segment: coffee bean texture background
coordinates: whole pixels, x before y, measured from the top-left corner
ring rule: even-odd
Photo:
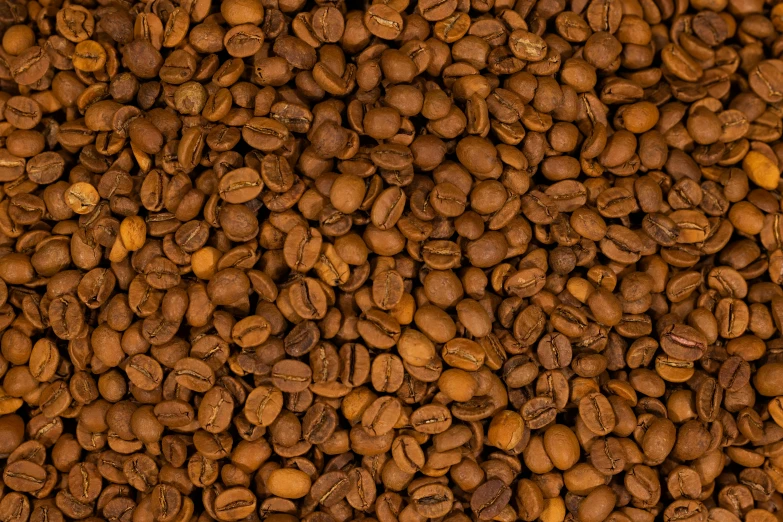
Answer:
[[[783,3],[765,0],[0,0],[0,522],[781,522],[783,516]]]

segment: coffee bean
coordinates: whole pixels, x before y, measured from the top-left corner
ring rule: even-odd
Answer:
[[[522,409],[522,416],[526,424],[532,429],[537,429],[545,426],[553,421],[557,413],[553,399],[549,397],[535,397],[526,402]]]
[[[21,85],[33,85],[44,77],[50,65],[50,61],[48,55],[44,49],[38,46],[32,46],[23,51],[10,61],[8,68],[14,80]]]
[[[416,489],[412,492],[411,499],[416,512],[422,516],[429,518],[442,516],[450,511],[453,501],[453,494],[448,488],[441,484],[429,484]]]
[[[245,405],[245,415],[252,424],[267,426],[271,424],[281,411],[283,406],[283,397],[281,392],[275,388],[262,386],[254,389],[248,396]]]
[[[336,471],[323,474],[314,482],[310,491],[310,495],[320,504],[326,507],[330,507],[338,503],[348,494],[351,485],[348,475],[342,471]]]
[[[197,417],[200,425],[207,431],[211,433],[220,433],[225,431],[230,424],[234,405],[234,401],[232,395],[223,387],[217,386],[210,389],[204,396],[199,406]]]
[[[143,390],[153,391],[163,380],[163,371],[158,363],[152,358],[142,354],[132,356],[128,363],[126,371],[131,382]]]
[[[368,31],[380,38],[390,40],[395,38],[402,32],[403,26],[403,21],[399,13],[385,5],[374,5],[366,11],[364,18],[364,23]]]
[[[599,393],[594,393],[585,396],[580,400],[579,407],[579,414],[585,424],[590,431],[598,435],[605,435],[612,431],[615,427],[616,419],[614,412],[609,402],[606,397]]]
[[[500,479],[493,479],[488,481],[478,488],[473,494],[471,498],[471,508],[478,518],[482,520],[490,520],[499,514],[508,503],[511,497],[511,490]]]
[[[272,471],[269,475],[266,481],[266,486],[270,492],[283,498],[290,498],[292,499],[304,497],[310,489],[311,485],[311,481],[308,475],[304,472],[297,469],[283,468]]]
[[[516,57],[522,60],[535,62],[543,59],[547,52],[548,46],[540,36],[522,29],[518,29],[509,35],[509,48]]]
[[[13,96],[4,103],[4,115],[7,121],[19,129],[32,129],[40,122],[43,114],[40,106],[34,99],[24,96]]]
[[[42,488],[46,480],[46,470],[40,465],[24,460],[12,463],[5,467],[3,474],[4,481],[11,490],[22,492],[27,492],[31,493],[36,492]]]
[[[687,361],[699,360],[703,355],[707,348],[707,343],[705,338],[694,328],[683,325],[672,325],[661,333],[661,346],[670,356]]]
[[[208,364],[198,359],[192,358],[185,358],[180,360],[175,364],[174,371],[174,376],[178,384],[188,389],[199,392],[207,392],[215,383],[215,376],[213,371]]]
[[[288,137],[288,129],[282,124],[269,118],[260,117],[256,117],[247,122],[244,126],[242,132],[243,139],[251,146],[259,150],[266,151],[271,151],[279,148]]]
[[[219,520],[232,521],[244,518],[255,511],[257,501],[255,495],[249,490],[245,488],[237,487],[228,489],[219,494],[215,500],[214,510],[217,515]]]

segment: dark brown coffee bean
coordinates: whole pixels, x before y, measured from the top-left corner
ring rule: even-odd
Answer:
[[[282,409],[283,405],[283,395],[278,389],[267,386],[262,386],[254,389],[248,396],[245,405],[244,413],[247,418],[252,424],[264,426],[270,425],[278,415]]]
[[[304,440],[314,444],[323,444],[333,435],[338,426],[338,416],[336,411],[332,408],[323,404],[315,404],[307,410],[302,423],[302,431]]]
[[[12,463],[5,467],[3,474],[4,481],[9,488],[15,491],[32,493],[36,492],[42,488],[46,480],[46,470],[41,466],[35,463],[24,460]]]
[[[252,147],[263,151],[272,151],[281,147],[288,136],[288,130],[284,125],[270,118],[256,117],[247,122],[244,126],[242,132],[243,139]]]
[[[283,251],[286,262],[290,268],[297,271],[306,272],[314,267],[319,257],[322,243],[322,235],[318,230],[302,226],[297,226],[290,231],[286,238]]]
[[[234,401],[232,395],[224,388],[220,386],[216,386],[208,391],[204,396],[199,406],[198,415],[199,424],[207,431],[211,433],[220,433],[226,430],[230,424],[234,405]]]
[[[721,386],[729,391],[737,391],[749,383],[751,373],[749,363],[738,356],[731,356],[721,365],[718,379]]]
[[[78,500],[66,490],[61,490],[56,497],[56,507],[65,515],[72,518],[75,517],[78,519],[89,517],[92,513],[93,509],[91,505],[87,503],[83,503]],[[20,507],[17,502],[17,509]]]
[[[473,494],[471,498],[471,508],[478,518],[482,520],[490,520],[499,514],[508,503],[511,497],[511,490],[500,479],[493,479],[488,481],[477,489]]]
[[[244,203],[253,199],[259,195],[263,187],[259,174],[255,170],[248,168],[243,168],[232,171],[223,176],[218,187],[221,198],[230,203]]]
[[[22,85],[34,85],[45,75],[50,65],[49,57],[47,53],[43,48],[37,46],[33,46],[23,51],[10,61],[9,68],[14,81]]]
[[[605,435],[609,433],[614,429],[616,422],[615,414],[609,402],[606,397],[599,393],[593,393],[587,395],[580,400],[579,407],[579,413],[582,420],[590,431],[598,435]]]
[[[522,29],[518,29],[509,35],[509,48],[516,57],[522,60],[534,62],[542,60],[547,52],[548,46],[540,36]]]
[[[399,13],[385,5],[375,5],[366,11],[364,18],[364,24],[371,33],[380,38],[390,40],[395,38],[402,32],[403,26],[403,21]]]
[[[255,495],[249,490],[245,488],[238,487],[228,489],[219,494],[215,500],[214,510],[220,520],[232,521],[244,518],[255,511],[257,501]]]
[[[450,489],[440,484],[430,484],[418,488],[412,492],[411,499],[415,510],[422,516],[429,518],[442,516],[450,511],[453,501],[453,495]]]
[[[126,371],[131,382],[143,390],[151,391],[158,387],[163,380],[163,371],[157,361],[143,354],[138,354],[130,358]]]
[[[336,471],[323,474],[314,482],[310,491],[310,495],[320,504],[326,507],[330,507],[338,503],[348,494],[351,484],[348,475],[342,471]]]
[[[694,361],[700,359],[704,354],[707,348],[707,341],[699,331],[686,325],[678,324],[669,326],[661,335],[661,347],[671,356],[681,360],[690,361]]]
[[[207,392],[215,383],[215,376],[213,370],[206,362],[193,358],[187,358],[179,360],[175,365],[174,372],[175,378],[180,385],[197,392]]]
[[[102,481],[98,469],[95,465],[88,463],[79,463],[70,470],[68,478],[68,483],[71,494],[82,502],[88,503],[97,499],[102,490]]]
[[[7,120],[16,127],[22,129],[31,129],[37,125],[41,120],[43,114],[40,106],[34,99],[24,96],[14,96],[7,100],[4,105],[4,115]]]
[[[555,418],[557,413],[554,401],[549,397],[534,397],[526,402],[523,407],[521,413],[526,425],[533,429],[537,429],[545,426],[552,422]]]

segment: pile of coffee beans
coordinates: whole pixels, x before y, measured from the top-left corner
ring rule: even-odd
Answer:
[[[349,522],[516,522],[778,522],[783,515],[783,58],[783,3],[765,0],[1,0],[0,19],[0,522]]]

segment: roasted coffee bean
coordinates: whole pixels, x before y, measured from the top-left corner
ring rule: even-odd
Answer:
[[[227,489],[218,495],[214,501],[214,510],[219,520],[232,521],[243,519],[255,511],[257,501],[256,497],[250,490],[240,487]]]
[[[388,6],[379,4],[371,6],[364,14],[364,22],[366,30],[378,37],[387,40],[395,39],[402,31],[403,27],[403,22],[402,18],[398,12]]]
[[[350,489],[351,484],[348,475],[342,471],[334,471],[325,473],[314,482],[310,491],[310,495],[320,504],[326,507],[332,507],[346,497]]]
[[[266,486],[271,493],[280,497],[290,499],[294,499],[303,497],[309,492],[311,485],[311,479],[305,472],[297,469],[285,468],[273,470],[268,476],[266,482]]]
[[[261,386],[256,388],[249,393],[246,400],[244,413],[248,420],[253,424],[264,426],[270,425],[275,419],[283,408],[283,395],[278,389],[270,387]]]
[[[334,433],[338,426],[338,416],[335,410],[327,405],[321,404],[315,404],[309,408],[302,421],[302,432],[304,440],[314,444],[321,444],[327,441]]]
[[[587,429],[598,435],[606,435],[614,429],[616,424],[616,416],[610,403],[606,397],[599,393],[592,393],[582,397],[579,403],[579,414]]]
[[[526,425],[533,429],[539,429],[549,424],[555,419],[557,412],[553,399],[550,397],[534,397],[524,403],[521,413]]]
[[[667,354],[678,359],[686,361],[694,361],[699,359],[703,356],[707,349],[707,342],[703,335],[696,329],[683,324],[677,324],[667,327],[661,334],[661,347]]]
[[[500,514],[509,502],[512,494],[510,488],[499,479],[491,479],[479,487],[472,495],[470,505],[472,510],[480,520],[489,520]]]
[[[215,383],[215,377],[214,372],[210,366],[204,361],[194,358],[185,358],[176,362],[174,369],[174,377],[179,385],[193,391],[202,392],[208,391]]]
[[[45,469],[40,465],[25,460],[21,460],[10,464],[5,467],[3,474],[4,481],[8,487],[14,491],[32,493],[36,492],[44,486],[47,474]]]
[[[141,389],[150,391],[153,390],[162,383],[163,376],[163,372],[160,365],[153,359],[142,354],[138,354],[129,359],[126,370],[129,380]]]
[[[413,505],[418,514],[424,517],[430,518],[442,516],[449,512],[452,506],[454,498],[450,489],[441,484],[429,484],[416,489],[412,492],[411,499]]]
[[[451,414],[447,408],[433,404],[419,408],[410,415],[410,421],[415,430],[424,433],[440,433],[446,430],[451,424],[452,419]]]

